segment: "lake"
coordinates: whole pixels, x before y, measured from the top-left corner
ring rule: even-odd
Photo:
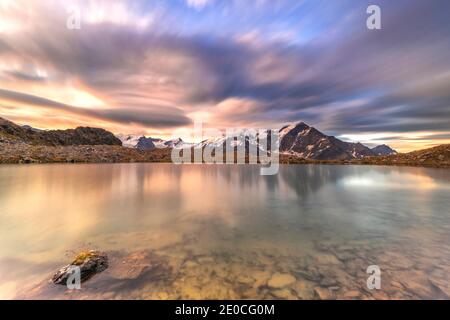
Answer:
[[[260,176],[259,166],[245,165],[101,164],[53,164],[49,165],[0,165],[0,298],[53,299],[349,299],[449,299],[450,292],[450,170],[400,167],[303,165],[280,166],[280,172],[274,176]],[[74,255],[82,249],[96,249],[106,252],[110,258],[110,268],[83,284],[81,290],[71,290],[48,283],[54,272],[71,261]],[[367,268],[373,264],[380,268],[381,289],[369,289]]]

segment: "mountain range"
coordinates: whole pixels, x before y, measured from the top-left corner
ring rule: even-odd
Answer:
[[[381,145],[371,149],[360,143],[345,142],[335,137],[326,135],[314,128],[309,126],[303,122],[282,127],[279,131],[280,137],[280,152],[283,154],[291,155],[306,159],[321,160],[346,160],[359,159],[370,156],[383,156],[396,154],[396,151],[386,145]],[[165,140],[142,136],[130,135],[118,135],[117,137],[121,140],[124,147],[134,148],[142,150],[152,150],[158,148],[170,148],[199,147],[204,148],[208,146],[213,147],[230,145],[236,147],[244,141],[247,145],[251,143],[256,143],[255,133],[250,130],[243,130],[236,134],[242,138],[236,141],[230,141],[231,137],[221,137],[205,140],[199,143],[187,143],[180,139],[170,140]],[[260,149],[264,149],[262,145],[255,146]]]
[[[27,126],[18,125],[10,121],[0,118],[0,163],[60,163],[75,162],[92,163],[171,162],[171,148],[190,147],[205,148],[209,146],[215,147],[221,144],[229,144],[235,147],[245,143],[246,150],[256,139],[249,139],[253,133],[249,130],[242,130],[238,135],[244,138],[239,141],[227,141],[231,138],[221,137],[207,140],[197,143],[187,143],[180,139],[168,140],[140,136],[124,135],[115,136],[110,132],[103,129],[84,127],[65,130],[42,130]],[[328,164],[399,165],[444,168],[450,168],[450,144],[437,146],[431,148],[405,153],[397,153],[388,146],[382,145],[371,149],[359,143],[344,142],[334,137],[326,135],[304,123],[298,123],[280,128],[281,143],[280,162],[286,164]],[[257,146],[258,150],[264,150],[263,146]]]
[[[193,144],[186,143],[180,138],[169,140],[165,140],[158,138],[147,137],[140,135],[131,135],[118,134],[116,137],[121,140],[123,147],[134,148],[140,150],[149,150],[171,148],[181,148],[193,146]]]
[[[201,148],[223,146],[225,151],[226,146],[236,147],[245,142],[247,150],[250,143],[257,149],[264,150],[264,146],[258,144],[254,130],[242,130],[237,132],[238,140],[234,141],[234,137],[219,137],[205,140],[199,143],[188,143],[179,138],[170,140],[134,135],[126,135],[120,134],[116,136],[110,132],[100,128],[80,127],[75,129],[59,130],[40,130],[26,125],[21,126],[0,117],[0,141],[14,141],[34,145],[60,146],[83,145],[114,145],[141,150],[167,149],[176,148]],[[280,153],[305,159],[320,160],[347,160],[360,159],[367,157],[392,155],[398,153],[387,145],[381,145],[372,149],[360,143],[345,142],[335,137],[326,135],[313,127],[309,126],[303,122],[285,126],[279,130],[280,140]]]

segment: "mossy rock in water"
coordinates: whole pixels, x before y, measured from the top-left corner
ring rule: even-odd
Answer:
[[[74,259],[71,264],[72,265],[79,266],[86,262],[87,260],[92,259],[98,257],[102,255],[103,254],[97,251],[91,250],[89,251],[80,252]]]
[[[98,251],[91,250],[81,252],[75,257],[72,263],[62,268],[56,272],[52,278],[53,283],[62,285],[66,285],[68,280],[70,276],[76,273],[76,268],[79,268],[80,280],[82,282],[86,281],[96,274],[100,273],[108,268],[108,258],[106,254]]]

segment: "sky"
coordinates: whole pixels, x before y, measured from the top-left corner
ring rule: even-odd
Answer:
[[[79,126],[103,127],[115,133],[143,134],[155,137],[171,137],[182,128],[193,128],[194,122],[202,122],[204,126],[220,129],[231,128],[279,128],[286,124],[303,121],[325,133],[349,141],[360,141],[371,146],[386,143],[400,151],[408,151],[450,142],[450,1],[446,0],[334,0],[145,0],[0,0],[0,116],[16,122],[44,129],[61,129]],[[366,27],[367,7],[373,3],[381,8],[381,30],[370,30]],[[67,24],[80,12],[80,29],[67,28]]]

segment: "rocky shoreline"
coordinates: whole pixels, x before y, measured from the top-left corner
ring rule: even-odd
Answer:
[[[160,150],[144,151],[122,147],[123,146],[101,145],[60,146],[53,146],[31,145],[23,143],[17,143],[11,144],[0,143],[0,163],[5,164],[53,163],[122,163],[145,162],[170,162],[170,150]]]
[[[19,164],[42,163],[128,163],[141,162],[156,163],[171,163],[171,149],[167,148],[165,149],[143,150],[135,149],[114,145],[87,145],[65,146],[32,145],[20,142],[5,142],[0,141],[0,164]],[[389,156],[368,157],[363,159],[355,160],[317,160],[305,159],[290,155],[280,155],[280,164],[314,164],[337,165],[375,165],[398,166],[430,167],[437,168],[450,168],[450,145],[445,145],[434,148],[407,154],[401,154]]]

